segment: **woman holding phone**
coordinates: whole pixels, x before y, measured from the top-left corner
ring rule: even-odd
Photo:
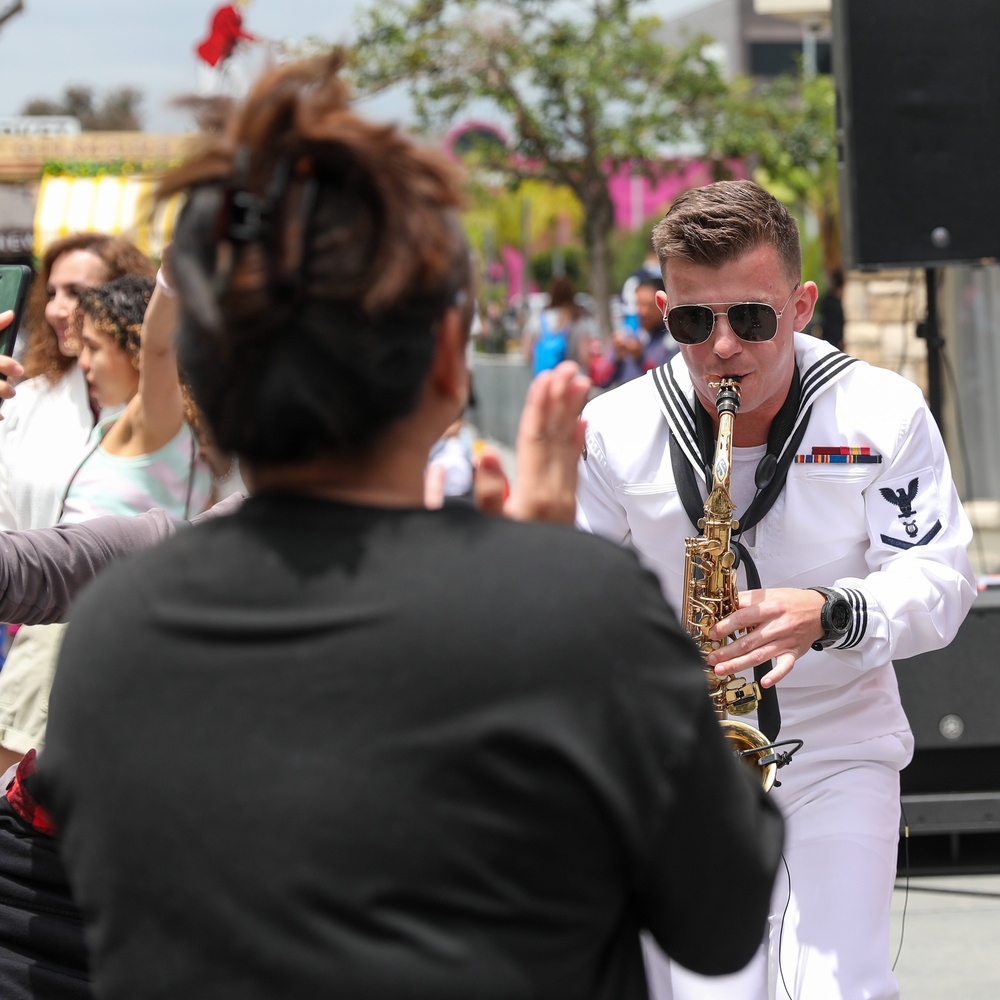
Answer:
[[[80,522],[105,514],[135,515],[157,507],[175,519],[188,519],[205,509],[212,495],[213,470],[207,458],[199,417],[179,378],[173,338],[177,306],[148,276],[126,275],[93,288],[81,289],[67,336],[82,345],[78,363],[94,408],[103,414],[63,488],[58,519],[60,523]],[[20,639],[0,676],[0,721],[3,727],[0,762],[7,764],[32,748],[43,748],[49,694],[63,626],[42,626],[46,644],[34,644],[27,653]]]
[[[92,406],[85,378],[78,365],[79,344],[69,328],[81,289],[94,287],[126,273],[154,276],[154,265],[132,243],[122,237],[90,232],[74,234],[51,243],[43,254],[39,270],[28,296],[26,318],[29,338],[22,368],[23,378],[16,387],[4,386],[0,428],[0,528],[13,529],[50,526],[57,521],[64,488],[87,442],[99,414]]]
[[[1,415],[0,428],[0,530],[51,526],[58,521],[68,480],[80,461],[101,409],[93,405],[85,377],[78,364],[79,344],[70,327],[80,292],[126,274],[153,276],[155,268],[136,246],[122,237],[83,231],[52,242],[46,249],[28,295],[24,322],[29,332],[23,366],[6,359],[0,372],[21,380],[15,385],[0,381]],[[50,663],[55,655],[61,630],[46,626],[19,628],[4,664],[8,680],[19,662],[30,670],[35,662]],[[0,766],[16,760],[31,746],[8,728],[18,710],[11,694],[0,692]],[[47,703],[36,708],[47,713]]]

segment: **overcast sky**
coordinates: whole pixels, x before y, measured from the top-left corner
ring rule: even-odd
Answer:
[[[68,85],[89,85],[98,98],[120,86],[133,86],[144,92],[141,114],[148,131],[183,131],[192,128],[191,115],[169,108],[171,97],[195,91],[197,80],[194,46],[205,36],[211,14],[219,4],[214,0],[24,0],[24,10],[11,18],[0,32],[0,69],[2,84],[0,115],[19,114],[26,101],[36,97],[58,100]],[[251,0],[244,15],[247,28],[264,38],[297,40],[313,34],[332,41],[350,42],[355,11],[378,0]],[[703,4],[706,0],[650,0],[646,10],[662,17]],[[382,108],[381,114],[405,114],[401,103],[398,110]],[[9,7],[9,0],[0,0],[0,11]]]

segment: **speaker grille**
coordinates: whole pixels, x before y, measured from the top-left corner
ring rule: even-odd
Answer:
[[[845,263],[852,267],[928,266],[946,262],[971,262],[1000,256],[1000,107],[1000,1],[968,0],[950,4],[935,0],[833,0],[834,62],[837,102],[841,210]]]

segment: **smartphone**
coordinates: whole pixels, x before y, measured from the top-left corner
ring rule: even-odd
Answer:
[[[0,265],[0,312],[14,310],[14,319],[0,334],[0,353],[9,356],[13,354],[17,335],[23,316],[27,291],[33,276],[33,270],[25,265]],[[6,376],[0,372],[0,379],[6,380]]]

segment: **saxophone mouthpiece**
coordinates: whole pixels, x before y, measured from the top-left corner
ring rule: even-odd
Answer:
[[[739,409],[741,398],[740,376],[725,376],[717,383],[709,383],[718,389],[716,401],[717,413],[729,412],[735,414]]]

